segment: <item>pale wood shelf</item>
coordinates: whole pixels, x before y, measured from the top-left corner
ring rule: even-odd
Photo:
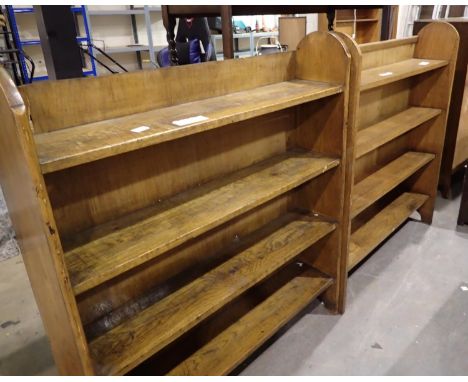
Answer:
[[[411,152],[407,152],[358,183],[353,190],[352,201],[352,217],[355,217],[371,205],[420,169],[434,159],[435,155],[429,153]]]
[[[386,119],[364,129],[358,131],[356,141],[356,158],[359,158],[402,135],[414,129],[424,123],[440,115],[441,109],[414,107],[410,107],[404,111],[394,115]]]
[[[407,78],[411,77],[446,66],[449,62],[445,60],[434,60],[426,59],[413,58],[369,69],[362,71],[360,91],[368,90]]]
[[[350,244],[350,250],[348,260],[348,270],[352,269],[376,248],[382,242],[407,220],[410,215],[424,204],[428,199],[427,195],[412,193],[402,193],[399,197],[378,213],[361,227],[352,234]]]

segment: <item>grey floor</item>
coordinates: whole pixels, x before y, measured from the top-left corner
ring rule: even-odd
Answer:
[[[390,239],[351,275],[348,285],[348,301],[346,314],[342,316],[329,315],[322,305],[314,304],[239,372],[243,375],[468,375],[468,228],[456,228],[456,218],[460,199],[449,201],[438,199],[433,225],[429,226],[411,220]],[[56,373],[49,347],[20,255],[16,257],[17,252],[8,221],[0,200],[0,319],[0,375],[47,375]]]

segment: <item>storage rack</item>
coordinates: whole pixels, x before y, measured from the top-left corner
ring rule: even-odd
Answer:
[[[278,31],[264,32],[260,32],[250,31],[252,32],[238,33],[233,34],[233,39],[249,39],[249,49],[246,51],[234,51],[235,58],[251,57],[255,55],[255,38],[266,37],[278,37]],[[222,40],[223,36],[219,34],[212,34],[213,41]],[[217,59],[223,59],[225,53],[221,52],[222,53],[217,53]]]
[[[448,23],[432,23],[423,28],[416,37],[358,45],[347,34],[340,34],[350,50],[352,57],[352,70],[361,74],[358,84],[351,84],[350,97],[350,127],[355,138],[354,154],[355,158],[351,210],[351,237],[348,269],[352,269],[365,258],[417,210],[425,223],[431,223],[437,191],[437,184],[459,39],[456,29]]]
[[[335,16],[333,30],[338,32],[342,32],[354,37],[357,43],[366,43],[379,41],[381,40],[382,18],[382,9],[378,8],[369,9],[337,9],[335,12]],[[319,14],[319,30],[328,31],[328,20],[326,14]]]
[[[7,6],[7,10],[9,15],[10,25],[16,45],[20,52],[24,51],[24,47],[35,45],[40,45],[41,41],[38,39],[29,39],[23,40],[21,39],[18,25],[16,18],[16,14],[33,13],[35,8],[31,7],[21,7]],[[88,24],[88,19],[85,6],[81,5],[82,6],[71,6],[71,11],[82,16],[85,29],[85,36],[77,36],[77,42],[84,42],[88,44],[88,51],[92,56],[93,52],[91,45],[91,37]],[[20,60],[26,82],[29,83],[31,79],[29,77],[27,67],[26,60],[22,54],[20,54]],[[84,76],[96,76],[97,74],[94,59],[90,57],[90,63],[91,69],[83,71]],[[41,76],[34,76],[33,81],[45,80],[49,78],[46,74]]]
[[[108,54],[135,53],[137,58],[138,63],[140,70],[143,66],[141,56],[141,52],[146,51],[149,53],[150,62],[152,63],[153,67],[157,67],[156,60],[156,52],[165,46],[154,46],[153,41],[153,36],[151,22],[151,12],[161,12],[161,6],[151,6],[145,5],[141,8],[136,8],[132,6],[128,9],[105,9],[93,10],[86,6],[88,15],[88,25],[92,35],[92,17],[111,16],[119,16],[126,15],[130,16],[132,27],[133,38],[135,44],[139,44],[138,29],[135,15],[144,15],[145,19],[145,27],[148,41],[148,45],[126,46],[120,46],[104,47],[104,51]]]
[[[0,180],[41,315],[60,374],[125,374],[139,367],[157,366],[162,374],[227,374],[318,295],[334,313],[344,310],[350,199],[345,187],[351,168],[351,149],[346,127],[349,81],[356,81],[350,73],[350,56],[342,40],[329,33],[316,32],[305,37],[295,52],[130,73],[116,76],[41,82],[21,87],[18,91],[4,71],[0,71],[0,110],[5,119],[0,135]],[[218,80],[206,83],[207,76]]]

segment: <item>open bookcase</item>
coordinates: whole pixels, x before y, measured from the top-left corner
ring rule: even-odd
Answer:
[[[344,312],[350,200],[345,187],[352,162],[346,126],[351,57],[340,37],[318,31],[305,37],[294,52],[94,78],[42,82],[17,89],[4,71],[0,72],[2,128],[0,132],[0,180],[39,308],[60,374],[114,374],[137,373],[149,367],[155,374],[227,374],[315,298],[320,297],[332,312]]]
[[[439,187],[443,197],[447,198],[452,197],[452,179],[455,174],[463,175],[464,166],[468,161],[468,62],[468,18],[464,17],[450,17],[441,20],[449,23],[456,28],[460,36],[460,40],[458,53],[451,96],[451,101],[448,115],[444,147],[439,178]],[[429,23],[434,21],[431,19],[414,21],[413,34],[415,34],[422,28]],[[457,13],[464,10],[465,6],[450,6],[450,13]],[[423,9],[430,6],[422,6]]]
[[[352,56],[352,72],[357,74],[358,82],[350,84],[349,124],[354,141],[354,155],[351,212],[351,234],[348,269],[352,269],[398,228],[414,211],[418,211],[423,222],[431,224],[437,190],[438,176],[443,148],[446,122],[459,40],[458,34],[454,27],[446,23],[433,23],[423,28],[416,37],[358,45],[346,34],[339,34],[347,45]]]

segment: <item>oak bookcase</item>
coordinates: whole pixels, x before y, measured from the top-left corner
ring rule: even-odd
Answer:
[[[27,270],[60,374],[97,375],[135,373],[147,367],[165,374],[227,374],[315,298],[320,296],[332,312],[344,312],[350,204],[348,185],[352,161],[351,138],[346,132],[349,82],[357,82],[350,73],[351,56],[342,40],[334,34],[318,32],[305,36],[295,52],[101,77],[43,82],[16,88],[3,69],[0,73],[2,127],[0,131],[0,179]]]
[[[399,227],[414,211],[418,211],[423,222],[431,224],[433,213],[450,97],[459,40],[457,30],[448,23],[432,23],[425,27],[414,37],[357,45],[347,34],[339,34],[347,45],[352,56],[352,72],[357,73],[358,83],[350,83],[349,123],[354,143],[354,155],[351,212],[351,237],[349,245],[349,271],[353,268]]]
[[[439,186],[443,197],[447,198],[452,197],[452,177],[457,173],[462,174],[464,165],[468,162],[468,72],[468,18],[458,17],[449,17],[441,20],[449,23],[455,27],[459,33],[460,39],[457,61],[455,69],[454,80],[451,96],[451,101],[447,121],[447,125],[439,179]],[[423,27],[434,20],[416,20],[414,24],[413,33],[417,33]],[[450,12],[460,12],[466,6],[450,6]]]

